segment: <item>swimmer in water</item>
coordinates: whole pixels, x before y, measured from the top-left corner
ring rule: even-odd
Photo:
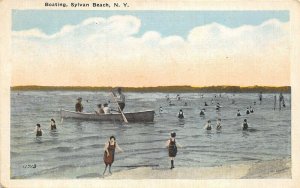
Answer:
[[[244,119],[244,121],[242,125],[242,129],[245,130],[249,129],[248,128],[248,126],[247,119]]]
[[[51,123],[50,126],[51,130],[56,130],[56,126],[55,121],[54,119],[51,119]]]
[[[206,126],[205,124],[204,129],[209,130],[213,129],[212,128],[211,122],[212,121],[208,120]]]
[[[221,110],[220,109],[220,105],[221,104],[217,103],[216,108],[217,111]]]
[[[246,114],[250,114],[249,108],[247,106]]]
[[[204,106],[208,106],[207,102],[205,102]]]
[[[237,116],[241,116],[240,111],[241,110],[238,110],[237,115]]]
[[[162,113],[163,111],[163,109],[160,105],[159,112]]]
[[[187,101],[186,103],[185,101],[184,106],[188,106]]]
[[[36,127],[35,131],[36,133],[37,138],[38,136],[42,136],[43,131],[42,130],[40,124],[37,124]]]
[[[223,127],[221,125],[221,121],[220,117],[217,121],[216,125],[216,129],[219,130]]]
[[[204,116],[205,115],[204,110],[205,109],[201,109],[200,114],[200,116]]]
[[[184,115],[182,109],[180,109],[178,114],[178,118],[181,119],[185,118],[184,117]]]
[[[254,109],[250,106],[250,113],[254,113]]]

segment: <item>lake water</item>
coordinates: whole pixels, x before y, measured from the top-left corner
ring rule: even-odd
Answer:
[[[111,135],[115,136],[119,145],[125,152],[116,154],[112,169],[112,173],[140,166],[152,165],[156,168],[168,169],[170,164],[165,143],[169,138],[170,132],[175,131],[177,135],[176,140],[185,147],[179,148],[174,167],[201,167],[285,158],[291,156],[291,106],[289,93],[284,95],[287,106],[280,111],[278,109],[278,95],[277,99],[277,109],[273,111],[274,101],[274,94],[264,94],[261,106],[258,101],[258,95],[253,93],[241,94],[228,94],[222,93],[222,97],[204,93],[203,99],[199,93],[180,93],[181,101],[176,100],[176,93],[168,94],[175,106],[169,106],[166,97],[166,93],[126,93],[126,104],[125,111],[136,111],[153,109],[156,113],[153,123],[129,123],[126,127],[120,122],[106,122],[84,121],[65,119],[61,121],[59,113],[60,108],[74,110],[76,100],[79,96],[83,98],[84,111],[91,112],[96,109],[96,104],[106,102],[111,99],[109,93],[104,92],[52,91],[12,91],[11,96],[11,178],[91,178],[100,177],[104,169],[103,156],[103,150],[104,144]],[[209,132],[203,129],[206,122],[209,118],[214,126],[217,118],[221,118],[223,129],[218,132],[214,129]],[[41,138],[37,139],[34,132],[36,123],[40,123],[45,134]],[[242,131],[241,127],[244,117],[248,119],[249,125],[254,131]],[[50,131],[50,118],[56,119],[57,131]],[[200,109],[204,107],[205,100],[209,105],[206,109],[205,117],[199,117]],[[254,114],[245,115],[246,107],[250,105],[254,107]],[[177,113],[182,108],[185,116],[183,121],[177,119]],[[216,102],[220,102],[222,109],[216,113],[215,106]],[[236,117],[237,109],[241,109],[242,117]],[[160,105],[164,108],[164,113],[159,113]],[[214,105],[211,104],[211,99],[214,99]],[[236,101],[232,105],[232,99]],[[255,106],[253,101],[257,101]]]

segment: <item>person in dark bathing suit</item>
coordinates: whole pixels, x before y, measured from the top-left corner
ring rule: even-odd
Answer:
[[[201,109],[200,114],[200,116],[204,116],[205,115],[204,110],[205,109]]]
[[[36,130],[35,130],[37,138],[39,136],[42,136],[43,131],[42,130],[40,124],[37,124],[36,126]]]
[[[184,119],[184,115],[182,110],[181,108],[178,114],[178,118],[180,119]]]
[[[238,110],[237,115],[237,116],[241,116],[240,111],[241,110]]]
[[[105,169],[103,173],[104,176],[107,168],[107,166],[109,166],[109,173],[112,174],[111,170],[111,166],[114,161],[115,149],[117,148],[120,152],[124,152],[123,151],[118,145],[114,136],[111,136],[109,141],[105,143],[104,152],[103,160],[104,160],[105,165]]]
[[[252,106],[250,106],[250,113],[254,113],[254,108],[253,110]]]
[[[247,106],[246,114],[250,114],[249,108]]]
[[[78,112],[82,112],[83,110],[83,106],[81,102],[82,102],[82,98],[80,97],[76,100],[78,101],[75,106],[75,111]]]
[[[177,154],[177,146],[181,148],[182,146],[175,140],[176,134],[177,133],[173,132],[172,131],[170,139],[167,141],[166,145],[168,149],[168,151],[169,157],[171,161],[171,165],[170,169],[176,168],[174,166],[174,160]]]
[[[207,102],[205,102],[204,106],[208,106]]]
[[[244,121],[242,125],[242,129],[245,130],[249,129],[248,128],[248,126],[247,119],[244,119]]]
[[[54,119],[51,119],[51,123],[50,126],[51,130],[56,130],[56,124]]]

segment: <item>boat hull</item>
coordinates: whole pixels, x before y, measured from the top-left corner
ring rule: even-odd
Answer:
[[[60,112],[61,116],[61,118],[67,118],[84,120],[95,121],[124,121],[121,113],[102,114],[90,113],[84,113],[71,111],[62,109]],[[152,110],[147,110],[149,111],[133,112],[132,113],[128,112],[124,113],[125,116],[129,123],[130,122],[153,122],[154,120],[154,111]]]

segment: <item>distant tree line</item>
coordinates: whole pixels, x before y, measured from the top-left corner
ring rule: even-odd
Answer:
[[[173,93],[180,92],[192,92],[215,93],[221,92],[230,93],[257,93],[261,92],[266,93],[272,93],[276,92],[289,93],[291,92],[291,86],[282,86],[278,87],[268,86],[250,86],[246,87],[236,86],[207,86],[203,87],[181,86],[159,86],[157,87],[122,87],[125,92],[167,92]],[[11,91],[111,91],[114,87],[100,87],[78,86],[37,86],[33,85],[31,86],[17,86],[11,87]]]

